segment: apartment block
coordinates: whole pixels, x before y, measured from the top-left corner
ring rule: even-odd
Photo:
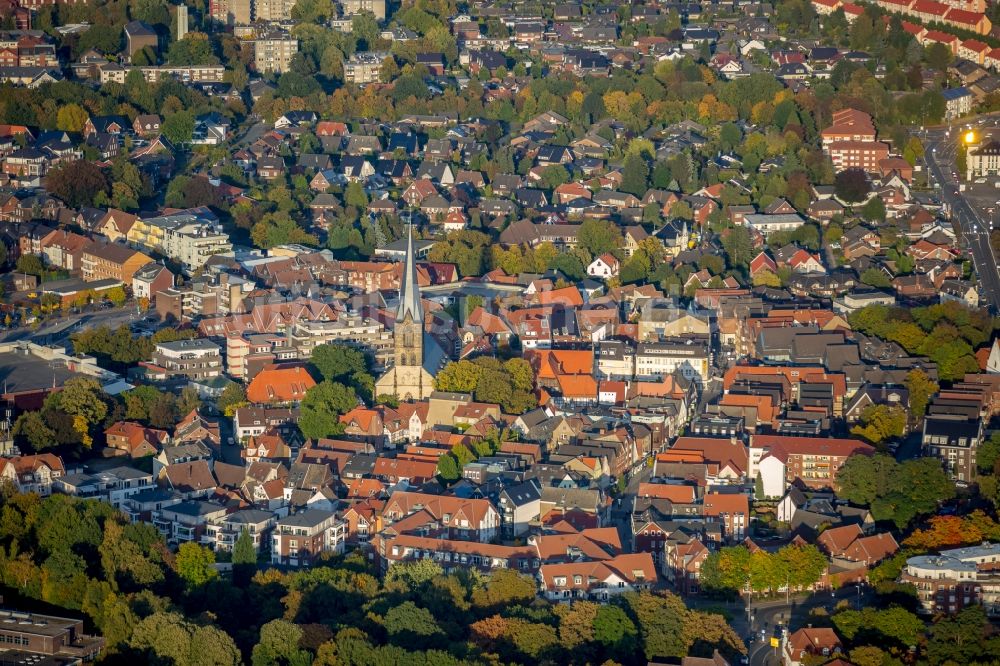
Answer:
[[[983,440],[983,422],[981,418],[969,418],[960,414],[928,414],[924,420],[922,439],[923,455],[936,457],[940,459],[946,471],[953,480],[966,482],[975,479],[977,466],[976,460],[978,447]]]
[[[291,19],[291,12],[296,3],[296,0],[257,0],[254,4],[255,15],[254,17],[255,21],[274,22],[286,21]]]
[[[251,23],[252,18],[251,14],[252,6],[251,0],[210,0],[209,5],[209,14],[213,20],[229,26],[240,24],[245,25]]]
[[[249,535],[256,551],[260,552],[263,545],[267,543],[268,538],[277,521],[274,512],[255,509],[244,509],[227,515],[220,519],[207,524],[201,537],[201,543],[217,551],[232,552],[234,545],[244,531]]]
[[[277,523],[271,538],[271,564],[290,566],[306,566],[312,564],[325,554],[339,554],[343,552],[347,533],[347,523],[330,512],[314,509],[308,509],[280,519]]]
[[[387,330],[382,322],[377,320],[358,316],[342,315],[331,321],[314,321],[301,319],[294,324],[286,334],[292,346],[297,349],[300,358],[311,358],[313,349],[324,344],[338,342],[356,346],[374,355],[376,367],[384,368],[393,351],[393,337],[391,331]]]
[[[366,11],[372,13],[378,21],[384,21],[386,17],[386,4],[385,0],[340,0],[341,11],[344,16],[352,16]]]
[[[253,40],[254,54],[254,64],[257,71],[262,73],[269,72],[283,73],[289,71],[293,57],[298,53],[298,40],[286,32],[279,31],[261,35]]]
[[[158,343],[152,356],[153,372],[170,377],[185,377],[192,380],[210,379],[219,376],[222,371],[221,348],[205,338]]]
[[[202,267],[212,255],[232,251],[232,245],[228,235],[222,231],[219,225],[190,213],[180,213],[145,219],[137,219],[127,233],[128,241],[132,244],[158,252],[180,263],[186,271],[192,272]]]
[[[638,343],[635,353],[635,378],[640,379],[658,379],[678,372],[686,378],[703,384],[709,377],[709,350],[707,344],[700,340],[689,339],[671,341]]]
[[[353,54],[344,64],[344,72],[345,82],[357,84],[366,84],[378,81],[382,63],[389,54],[385,52],[365,52]]]
[[[81,263],[82,276],[85,281],[92,281],[108,279],[118,280],[128,285],[132,285],[133,277],[139,269],[148,264],[152,263],[152,259],[148,256],[124,245],[114,244],[103,244],[93,243],[82,252]]]
[[[995,567],[1000,555],[1000,543],[984,543],[980,545],[943,551],[938,555],[922,555],[909,558],[899,580],[914,587],[923,612],[928,614],[954,613],[973,605],[982,605],[990,616],[1000,615],[1000,574]]]

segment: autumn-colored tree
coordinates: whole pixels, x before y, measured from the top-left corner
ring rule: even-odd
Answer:
[[[510,626],[507,619],[499,615],[494,615],[472,623],[469,627],[470,631],[470,635],[474,643],[486,649],[491,649],[495,646],[496,642],[507,636],[510,630]]]
[[[57,116],[57,129],[68,132],[74,132],[78,133],[82,131],[89,118],[87,111],[77,104],[72,103],[60,106]]]
[[[977,511],[965,517],[943,515],[930,518],[926,528],[916,530],[902,542],[904,546],[924,552],[952,548],[1000,539],[1000,524],[981,511]]]

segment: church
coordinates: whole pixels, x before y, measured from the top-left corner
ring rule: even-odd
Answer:
[[[401,400],[419,400],[428,398],[434,390],[434,378],[427,368],[428,362],[425,352],[425,337],[430,339],[430,344],[436,346],[432,338],[424,333],[424,320],[414,254],[412,228],[408,228],[408,236],[404,267],[401,279],[399,301],[393,331],[394,346],[393,365],[376,382],[375,395],[387,394],[395,396]]]

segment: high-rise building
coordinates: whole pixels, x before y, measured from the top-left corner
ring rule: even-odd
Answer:
[[[189,27],[188,8],[184,3],[177,6],[177,32],[176,39],[179,41],[183,39],[189,32]]]
[[[226,25],[246,25],[250,24],[252,19],[251,10],[251,0],[210,0],[209,7],[209,13],[213,20],[217,21]]]
[[[290,20],[292,8],[293,8],[297,0],[257,0],[255,3],[255,14],[254,19],[258,21],[275,22]]]
[[[384,21],[386,14],[386,4],[385,0],[341,0],[341,11],[344,16],[351,16],[366,11],[370,12],[380,21]]]
[[[285,31],[276,31],[259,35],[253,42],[255,67],[258,72],[272,72],[283,73],[289,70],[294,56],[298,51],[298,40]]]

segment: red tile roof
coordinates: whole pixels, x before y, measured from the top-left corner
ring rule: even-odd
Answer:
[[[267,403],[296,402],[302,400],[308,390],[316,385],[315,381],[303,365],[269,365],[258,373],[251,381],[247,389],[247,399],[253,403]]]

